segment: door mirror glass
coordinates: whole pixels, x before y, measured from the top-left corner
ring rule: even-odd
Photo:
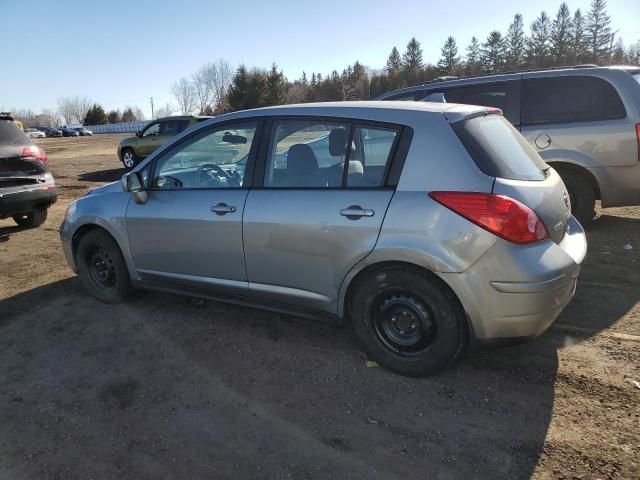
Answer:
[[[139,130],[134,134],[138,137],[141,137],[142,136],[142,132]]]
[[[139,172],[131,172],[124,175],[122,179],[122,185],[123,191],[128,192],[138,192],[143,191],[143,182],[141,176]]]

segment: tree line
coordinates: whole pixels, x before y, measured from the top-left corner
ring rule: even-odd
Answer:
[[[268,69],[241,65],[234,70],[230,63],[223,59],[207,63],[190,76],[181,78],[171,86],[170,91],[176,104],[168,103],[153,110],[152,118],[171,115],[175,113],[213,115],[244,109],[291,103],[372,99],[388,91],[450,76],[456,77],[582,64],[640,64],[640,41],[625,48],[621,37],[612,28],[611,18],[606,9],[606,0],[592,0],[586,13],[578,9],[572,12],[566,2],[561,3],[556,13],[551,17],[543,10],[525,29],[525,20],[520,13],[516,13],[506,31],[492,30],[483,41],[475,35],[464,49],[460,49],[454,36],[449,36],[442,45],[440,58],[435,62],[425,61],[421,44],[415,37],[410,39],[402,54],[395,45],[391,50],[383,68],[374,71],[357,61],[340,71],[334,70],[328,74],[303,72],[300,78],[289,81],[275,63]],[[137,107],[126,107],[123,111],[115,110],[106,112],[101,105],[85,97],[76,96],[59,98],[57,112],[46,111],[37,116],[28,111],[24,112],[27,125],[40,124],[59,125],[63,122],[89,125],[135,121],[144,119],[144,113]],[[48,124],[42,121],[43,116],[49,120]]]

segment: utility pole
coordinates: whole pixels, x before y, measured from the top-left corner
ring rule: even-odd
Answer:
[[[153,97],[150,97],[151,113],[151,118],[153,121],[154,117],[154,106]]]

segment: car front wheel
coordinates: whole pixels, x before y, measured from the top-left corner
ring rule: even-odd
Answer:
[[[130,296],[131,288],[130,278],[124,257],[116,241],[105,231],[95,230],[89,232],[80,239],[76,255],[79,278],[84,288],[93,296],[105,303],[115,304],[123,302]]]
[[[466,336],[464,313],[458,301],[447,287],[427,272],[400,267],[389,267],[376,272],[357,284],[351,303],[351,319],[356,336],[369,357],[388,370],[407,376],[428,376],[441,370],[453,362],[463,347]]]

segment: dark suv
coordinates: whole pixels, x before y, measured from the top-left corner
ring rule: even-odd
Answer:
[[[384,94],[378,100],[413,100],[470,104],[500,108],[508,120],[517,128],[546,162],[559,172],[569,192],[574,215],[585,225],[593,219],[595,200],[600,199],[603,207],[640,205],[640,67],[627,66],[613,67],[579,66],[575,67],[508,74],[500,74],[433,82]]]
[[[47,156],[44,150],[33,143],[15,123],[11,116],[0,114],[0,219],[12,217],[18,225],[26,227],[37,227],[46,221],[48,207],[57,201],[57,191],[53,177],[47,166]]]

